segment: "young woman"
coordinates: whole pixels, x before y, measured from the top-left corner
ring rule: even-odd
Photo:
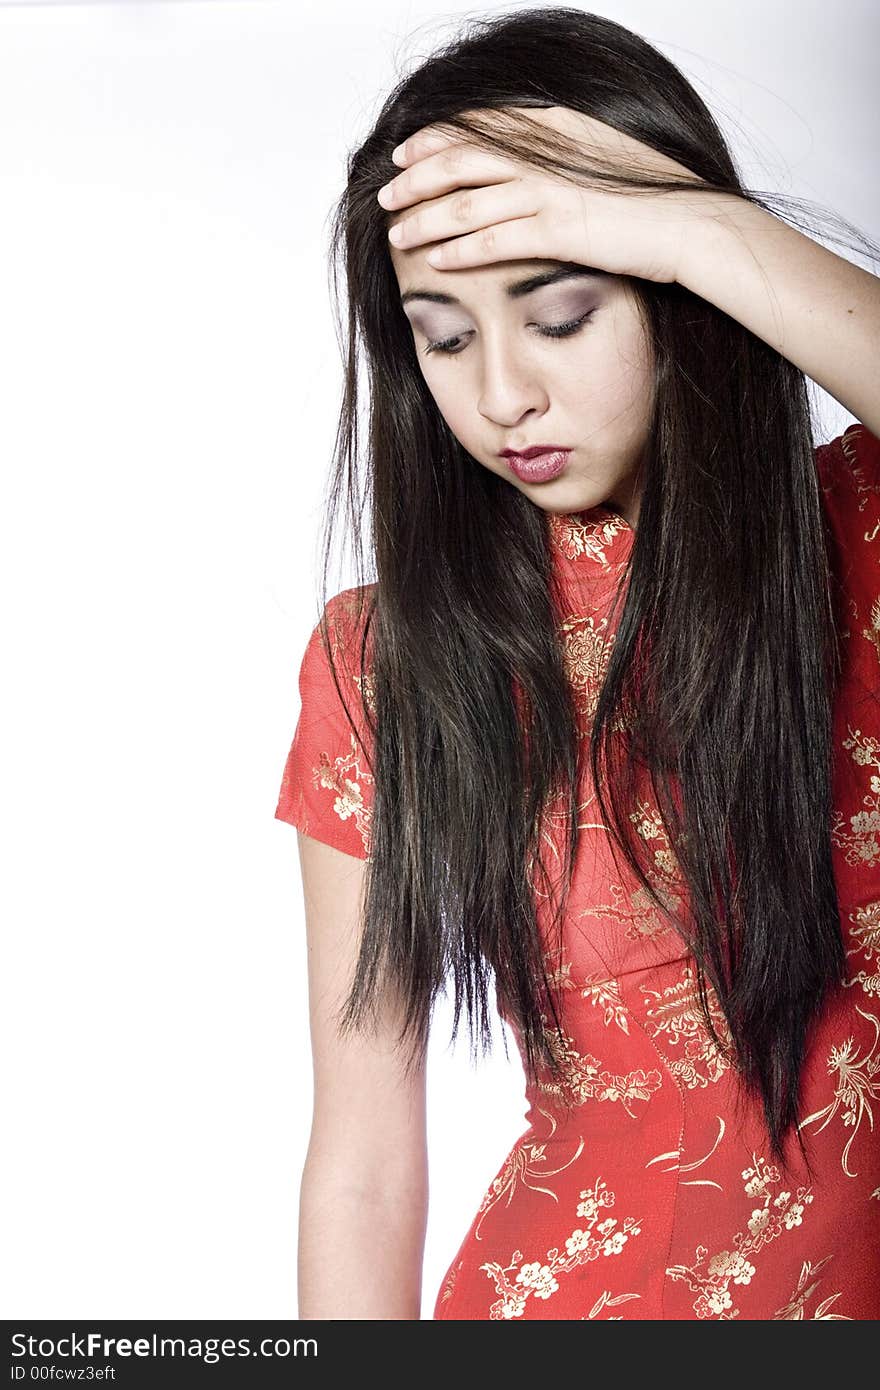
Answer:
[[[350,165],[334,233],[348,291],[348,362],[333,493],[355,524],[369,503],[375,577],[327,601],[301,662],[299,718],[275,815],[298,828],[307,925],[316,1101],[300,1209],[300,1317],[418,1319],[427,1199],[423,1054],[435,996],[452,982],[456,1011],[487,1046],[489,987],[519,1044],[527,1079],[527,1128],[501,1163],[436,1295],[436,1319],[872,1319],[880,1316],[880,974],[880,281],[771,212],[772,196],[744,188],[712,116],[680,71],[635,33],[578,9],[548,8],[481,20],[398,85]],[[807,377],[832,394],[857,422],[826,446],[813,442]],[[370,395],[366,480],[359,478],[358,361],[362,350]]]

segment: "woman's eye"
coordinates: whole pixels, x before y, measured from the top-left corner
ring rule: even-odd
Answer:
[[[455,355],[461,350],[459,345],[464,334],[442,340],[430,341],[424,350],[426,354],[434,352],[442,354]]]
[[[592,316],[595,310],[591,309],[578,318],[561,323],[540,325],[541,324],[530,325],[536,328],[541,336],[555,338],[571,336],[579,330]],[[424,350],[426,354],[434,352],[446,355],[456,355],[463,350],[464,341],[472,330],[467,333],[441,340],[430,341]]]
[[[536,325],[543,336],[556,337],[568,336],[576,332],[586,321],[590,319],[595,311],[591,309],[578,318],[559,324],[543,325]]]

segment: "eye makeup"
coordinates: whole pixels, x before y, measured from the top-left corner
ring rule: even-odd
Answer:
[[[563,326],[582,319],[602,301],[596,286],[578,285],[576,281],[567,293],[555,287],[532,293],[529,297],[527,326],[533,325],[543,327]],[[466,335],[471,329],[457,327],[455,322],[460,316],[443,308],[433,309],[419,305],[407,315],[414,330],[430,341],[446,341],[448,337]],[[511,317],[518,317],[517,310],[511,305]]]
[[[546,297],[548,302],[532,312],[540,315],[540,321],[530,321],[525,325],[542,337],[549,338],[569,337],[577,332],[591,319],[597,308],[595,292],[561,296],[557,293]],[[447,332],[442,322],[433,326],[429,321],[432,316],[413,314],[412,325],[428,342],[422,352],[446,355],[456,355],[463,350],[474,330],[467,328],[453,330],[451,323]]]
[[[560,323],[530,325],[544,338],[558,338],[574,336],[594,314],[595,309],[590,309],[578,318]],[[463,349],[462,341],[474,330],[467,330],[446,339],[430,341],[424,349],[424,353],[439,353],[443,355],[458,355]]]

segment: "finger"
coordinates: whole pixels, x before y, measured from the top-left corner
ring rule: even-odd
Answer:
[[[475,232],[446,241],[427,252],[426,258],[432,266],[442,269],[462,269],[484,264],[517,259],[560,259],[553,248],[548,247],[546,233],[540,231],[537,214],[486,226]]]
[[[519,179],[472,189],[458,189],[440,198],[418,204],[414,210],[401,218],[389,232],[389,239],[396,248],[402,250],[471,233],[498,223],[536,214],[538,206],[534,191]]]
[[[419,129],[393,149],[391,156],[392,161],[400,167],[405,167],[455,142],[463,140],[462,131],[457,127],[445,127],[440,123]],[[553,115],[564,108],[517,107],[513,106],[511,110],[523,115],[534,122],[545,124],[552,121]],[[470,118],[478,128],[481,124],[490,130],[494,127],[493,112],[490,108],[461,113]],[[569,116],[575,116],[575,112],[569,112]]]
[[[441,122],[417,130],[394,149],[391,156],[393,162],[401,166],[405,166],[436,152],[454,142],[461,141],[463,137],[460,129],[454,126],[445,126]],[[462,112],[464,116],[475,115],[479,118],[480,113]]]
[[[408,137],[392,151],[391,159],[395,164],[404,167],[444,147],[458,137],[451,132],[444,131],[438,127],[427,127]]]
[[[497,183],[514,177],[516,170],[513,164],[483,150],[456,142],[419,161],[394,178],[379,191],[378,199],[385,209],[397,209],[447,193],[458,187]]]

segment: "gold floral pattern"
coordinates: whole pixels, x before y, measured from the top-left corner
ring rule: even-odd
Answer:
[[[548,1178],[561,1173],[579,1158],[584,1146],[583,1138],[578,1136],[577,1147],[566,1162],[557,1167],[546,1168],[548,1139],[540,1143],[534,1143],[524,1139],[519,1141],[510,1152],[501,1171],[496,1177],[481,1201],[474,1231],[474,1239],[481,1239],[480,1229],[487,1215],[506,1193],[508,1207],[516,1192],[518,1185],[549,1197],[555,1202],[559,1201],[558,1195],[549,1187],[544,1184]],[[557,1123],[554,1117],[547,1112],[543,1112],[550,1125],[550,1139],[555,1131]]]
[[[787,1303],[774,1314],[773,1320],[805,1320],[805,1306],[816,1292],[822,1280],[820,1273],[828,1263],[831,1257],[829,1256],[814,1265],[809,1261],[804,1261],[796,1288]],[[839,1291],[824,1298],[815,1308],[811,1320],[851,1320],[843,1314],[829,1311],[841,1296]]]
[[[832,843],[841,849],[848,865],[873,867],[880,864],[880,767],[880,738],[862,733],[861,729],[850,729],[842,744],[857,765],[872,769],[869,781],[869,790],[862,799],[862,809],[845,816],[835,808],[832,819],[831,834]]]
[[[726,1127],[722,1116],[717,1116],[719,1130],[711,1147],[702,1158],[685,1163],[681,1162],[682,1154],[680,1148],[656,1155],[645,1163],[646,1169],[661,1163],[667,1165],[659,1171],[666,1172],[690,1173],[701,1167],[711,1159],[724,1137]],[[680,1179],[679,1186],[699,1186],[712,1187],[720,1191],[724,1190],[722,1185],[714,1179],[701,1178],[699,1179]]]
[[[608,1028],[612,1023],[624,1033],[630,1032],[627,1011],[621,999],[619,982],[613,979],[600,979],[590,978],[585,982],[580,995],[602,1012],[604,1026]]]
[[[576,915],[578,919],[589,917],[606,920],[619,925],[621,933],[627,939],[638,942],[664,937],[679,943],[674,928],[664,917],[643,886],[638,885],[629,890],[618,882],[607,882],[605,890],[611,901],[593,901]],[[658,886],[659,895],[672,912],[680,903],[680,899]]]
[[[635,810],[629,816],[643,840],[659,842],[654,850],[654,868],[661,882],[667,883],[681,883],[680,868],[677,858],[670,845],[667,833],[658,808],[649,806],[646,802],[638,802]]]
[[[635,942],[665,938],[678,944],[680,940],[671,921],[660,910],[644,886],[633,879],[629,887],[610,879],[606,881],[605,890],[611,900],[593,897],[577,915],[578,919],[588,916],[616,924],[625,938]],[[653,867],[647,869],[647,876],[662,903],[673,918],[679,918],[683,902],[678,862],[670,846],[658,809],[640,800],[630,816],[639,835],[646,841],[656,841]],[[577,828],[582,832],[599,830],[607,834],[607,827],[582,819]]]
[[[311,632],[301,666],[299,680],[302,710],[284,768],[275,816],[297,826],[302,832],[366,860],[370,859],[373,809],[373,777],[361,739],[366,731],[361,717],[364,708],[375,713],[371,666],[367,660],[367,676],[361,677],[349,654],[355,646],[351,624],[359,608],[358,590],[350,589],[337,594],[326,607],[324,623],[319,622]],[[339,700],[324,644],[325,634],[350,713],[356,724],[354,729]]]
[[[607,618],[599,619],[588,616],[570,616],[558,627],[564,666],[574,697],[580,737],[584,740],[589,739],[600,688],[604,680],[613,645],[613,635],[609,636]],[[619,731],[626,726],[619,715],[611,727]]]
[[[861,1057],[852,1037],[832,1047],[828,1062],[829,1074],[837,1076],[837,1083],[833,1098],[828,1105],[800,1122],[799,1128],[803,1129],[821,1120],[820,1131],[826,1128],[839,1112],[844,1126],[852,1131],[842,1151],[841,1162],[844,1171],[850,1178],[858,1175],[848,1167],[850,1151],[865,1119],[873,1132],[873,1113],[871,1101],[880,1100],[880,1053],[877,1046],[880,1035],[880,1022],[875,1015],[867,1013],[856,1005],[856,1012],[874,1025],[874,1040]]]
[[[439,1309],[448,1304],[454,1293],[458,1273],[461,1266],[460,1263],[452,1265],[447,1272],[440,1289],[436,1302],[436,1308]]]
[[[632,534],[630,526],[621,515],[601,505],[584,513],[547,514],[548,539],[556,551],[567,559],[578,563],[577,573],[617,573],[621,567],[621,560],[625,561],[625,554],[619,552],[618,542],[620,538],[630,539]]]
[[[811,1188],[799,1186],[794,1194],[782,1188],[778,1168],[754,1154],[752,1165],[742,1172],[745,1195],[758,1203],[752,1210],[745,1229],[734,1236],[730,1247],[710,1255],[707,1246],[698,1245],[692,1265],[672,1265],[665,1271],[672,1280],[683,1280],[696,1296],[693,1306],[698,1319],[732,1320],[741,1315],[734,1303],[735,1287],[749,1285],[757,1272],[753,1260],[767,1244],[801,1225],[807,1208],[814,1200]]]
[[[331,760],[329,755],[322,751],[317,766],[312,770],[315,785],[333,792],[332,812],[343,821],[353,817],[366,844],[369,840],[372,808],[364,796],[364,787],[372,784],[372,776],[361,764],[354,735],[351,735],[349,752]]]
[[[351,821],[357,830],[365,859],[369,858],[371,843],[372,805],[372,775],[364,765],[354,735],[349,734],[349,750],[334,757],[323,749],[317,750],[316,760],[308,767],[311,787],[330,793],[326,803],[327,810],[341,823]],[[281,805],[290,808],[303,832],[321,839],[321,817],[306,804],[302,794],[303,772],[299,771],[293,776],[290,761],[283,776],[280,793]]]
[[[566,960],[560,962],[552,972],[548,970],[548,983],[551,988],[561,991],[576,991],[580,997],[601,1010],[605,1027],[615,1024],[624,1034],[629,1032],[628,1014],[621,997],[619,983],[616,979],[590,975],[580,983],[573,978],[571,962]]]
[[[867,960],[880,959],[880,901],[872,901],[852,914],[850,919],[854,924],[850,930],[850,935],[857,945],[848,951],[849,956],[861,950]]]
[[[595,1320],[606,1307],[617,1306],[621,1304],[642,1297],[637,1293],[623,1293],[612,1297],[609,1290],[604,1290],[600,1295],[589,1312],[581,1320]],[[605,1320],[623,1320],[622,1317],[610,1317]]]
[[[522,1250],[514,1250],[509,1263],[503,1266],[498,1261],[487,1261],[479,1266],[493,1280],[499,1299],[491,1304],[488,1315],[493,1320],[521,1318],[529,1298],[547,1301],[559,1290],[561,1278],[577,1268],[600,1258],[619,1255],[630,1239],[639,1235],[642,1229],[636,1219],[627,1216],[622,1223],[616,1218],[610,1217],[600,1220],[603,1210],[614,1206],[616,1199],[603,1180],[597,1178],[593,1186],[580,1191],[577,1214],[582,1223],[565,1239],[563,1251],[558,1246],[548,1250],[543,1258],[524,1262]],[[586,1316],[598,1316],[599,1308]]]
[[[849,919],[852,924],[849,933],[850,938],[855,944],[847,950],[847,956],[859,955],[868,963],[877,962],[872,971],[859,970],[844,985],[849,988],[859,984],[866,994],[880,998],[880,902],[873,901],[851,913]]]
[[[880,660],[880,598],[878,598],[872,606],[870,614],[870,625],[862,630],[862,635],[873,647],[879,662]]]
[[[554,1057],[565,1067],[566,1076],[563,1082],[538,1079],[538,1087],[546,1096],[564,1096],[580,1105],[590,1101],[619,1103],[627,1114],[634,1117],[633,1105],[637,1101],[649,1101],[662,1084],[661,1072],[656,1068],[651,1070],[635,1069],[625,1074],[612,1072],[603,1068],[602,1063],[592,1054],[578,1052],[571,1037],[566,1035],[564,1044],[559,1042],[556,1032],[547,1028],[547,1016],[541,1015]]]
[[[654,1041],[665,1043],[664,1056],[673,1075],[687,1088],[705,1087],[718,1081],[730,1065],[727,1055],[719,1049],[707,1028],[700,1004],[695,974],[690,964],[685,964],[682,976],[678,981],[659,990],[642,985],[640,989],[646,998],[646,1026]],[[707,983],[707,999],[710,1019],[719,1037],[728,1045],[732,1044],[726,1020],[713,990]]]
[[[859,513],[863,513],[870,499],[880,498],[880,477],[876,465],[876,452],[870,449],[871,440],[865,437],[870,434],[859,421],[845,429],[838,441],[841,453],[846,461],[848,477],[854,488],[858,498],[857,505]],[[878,529],[876,521],[869,530],[863,532],[863,541],[870,543],[877,539]]]

